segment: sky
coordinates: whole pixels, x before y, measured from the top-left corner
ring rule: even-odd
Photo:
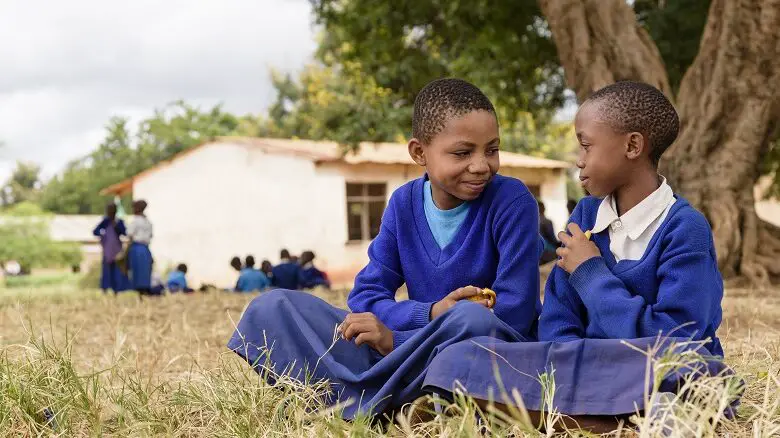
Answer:
[[[105,123],[113,116],[126,116],[134,122],[151,115],[154,109],[178,99],[206,107],[219,103],[227,110],[238,114],[263,112],[274,98],[269,72],[271,68],[286,72],[296,72],[310,61],[316,46],[309,0],[67,0],[0,0],[0,175],[0,181],[6,181],[17,160],[37,162],[42,166],[44,177],[49,177],[61,170],[68,161],[90,153],[103,138]]]

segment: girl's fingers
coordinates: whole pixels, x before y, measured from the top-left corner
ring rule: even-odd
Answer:
[[[565,246],[569,245],[572,239],[572,236],[571,236],[567,233],[564,231],[560,231],[557,235],[559,241]]]
[[[355,340],[355,345],[358,346],[366,344],[373,347],[376,340],[376,334],[373,332],[365,332],[358,335]]]
[[[571,222],[567,227],[573,237],[578,237],[585,234],[583,232],[577,223]]]
[[[344,338],[348,341],[350,341],[356,336],[361,333],[367,332],[371,332],[371,324],[364,322],[356,322],[351,324],[346,330],[344,334]]]
[[[481,294],[481,289],[474,286],[468,286],[459,289],[455,291],[453,298],[457,301],[475,296]]]

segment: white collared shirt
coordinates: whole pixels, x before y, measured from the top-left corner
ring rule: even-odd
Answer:
[[[662,181],[658,189],[657,189],[629,211],[618,217],[616,203],[613,195],[608,195],[601,203],[598,210],[595,224],[592,230],[593,233],[600,233],[609,227],[610,249],[616,260],[637,260],[641,259],[654,234],[663,222],[676,200],[673,191],[667,183],[665,178],[661,177]]]
[[[144,216],[134,215],[127,231],[128,237],[132,239],[135,242],[145,244],[149,244],[153,236],[153,231],[151,222]]]

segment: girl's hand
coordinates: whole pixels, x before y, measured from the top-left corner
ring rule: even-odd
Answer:
[[[563,245],[555,251],[560,258],[556,264],[570,274],[574,272],[582,263],[592,258],[602,256],[597,247],[580,228],[577,224],[571,222],[568,226],[571,235],[565,232],[559,232],[558,237]]]
[[[350,313],[340,325],[338,329],[343,338],[348,341],[354,341],[357,346],[366,344],[377,351],[384,356],[390,353],[393,349],[393,332],[389,329],[372,313]]]
[[[433,320],[448,310],[460,301],[478,295],[482,293],[482,289],[472,286],[468,286],[466,287],[460,288],[452,292],[432,306],[431,311],[430,319]],[[489,308],[489,301],[486,299],[476,302]]]

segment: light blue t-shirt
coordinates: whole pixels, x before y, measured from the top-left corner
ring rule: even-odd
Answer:
[[[451,242],[461,225],[468,215],[470,205],[467,201],[455,208],[450,210],[441,210],[435,204],[432,197],[432,190],[430,181],[426,180],[424,184],[424,209],[427,222],[438,245],[442,250]]]

